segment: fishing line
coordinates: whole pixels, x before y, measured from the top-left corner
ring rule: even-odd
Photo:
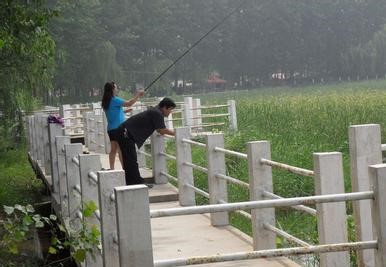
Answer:
[[[243,0],[240,5],[239,5],[229,13],[221,20],[216,24],[206,33],[199,39],[190,47],[175,60],[163,71],[144,89],[145,92],[154,84],[171,68],[181,59],[187,54],[197,45],[207,36],[223,23],[223,22],[236,12],[245,4],[246,0]]]

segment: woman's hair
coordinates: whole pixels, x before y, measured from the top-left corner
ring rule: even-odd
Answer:
[[[114,96],[113,91],[115,87],[115,82],[111,81],[112,82],[107,82],[104,86],[104,92],[102,100],[102,108],[106,111],[109,107],[112,97]]]

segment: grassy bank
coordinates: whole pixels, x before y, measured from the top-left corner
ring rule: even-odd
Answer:
[[[26,148],[19,148],[17,149],[4,152],[0,152],[0,202],[1,212],[3,205],[10,205],[19,204],[23,205],[28,204],[33,204],[40,200],[40,191],[43,187],[41,181],[37,179],[28,160]]]
[[[270,140],[273,160],[312,170],[313,166],[313,152],[330,152],[337,151],[343,154],[345,185],[346,192],[351,192],[348,138],[348,126],[357,124],[376,123],[381,124],[382,132],[386,131],[386,81],[370,81],[369,82],[345,83],[332,85],[297,88],[267,88],[245,91],[207,94],[199,97],[204,100],[203,103],[215,103],[222,104],[228,99],[236,99],[239,131],[236,135],[226,133],[225,142],[225,148],[246,153],[246,143],[250,141],[265,140]],[[309,243],[318,243],[316,219],[309,215],[296,211],[284,209],[276,210],[277,222],[276,226]],[[273,170],[274,193],[286,197],[306,196],[314,194],[314,182],[312,178],[295,175],[284,171]],[[227,170],[229,175],[248,182],[248,167],[245,161],[227,156]],[[230,185],[228,189],[230,202],[248,200],[248,191],[238,186]],[[249,221],[237,215],[232,214],[232,224],[251,235],[251,226]],[[202,166],[206,166],[206,160],[202,155],[200,148],[193,148],[193,162]],[[194,170],[196,185],[207,191],[207,180],[206,176]],[[354,239],[352,216],[349,216],[350,240]],[[287,246],[287,241],[277,238],[278,246]],[[352,214],[352,206],[347,203],[348,214]],[[206,203],[205,199],[198,197],[199,202]]]

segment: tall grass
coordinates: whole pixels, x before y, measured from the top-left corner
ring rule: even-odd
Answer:
[[[267,140],[271,143],[272,160],[308,169],[313,169],[313,152],[330,152],[337,151],[343,154],[345,185],[346,192],[351,192],[348,138],[348,126],[357,124],[376,123],[380,124],[384,133],[386,125],[386,81],[368,81],[370,82],[347,83],[323,86],[296,88],[268,88],[245,91],[206,94],[202,102],[223,104],[226,99],[235,99],[237,104],[237,114],[239,130],[237,134],[226,133],[225,140],[225,148],[242,152],[246,152],[246,143],[250,141]],[[300,212],[287,209],[278,209],[276,213],[278,227],[310,243],[318,243],[316,219]],[[295,175],[284,171],[273,170],[274,193],[284,197],[306,196],[314,194],[314,182],[312,178]],[[232,157],[227,157],[227,172],[231,176],[248,182],[248,168],[246,162]],[[248,192],[238,186],[228,185],[229,202],[248,200]],[[249,221],[232,213],[231,223],[251,235],[251,226]],[[192,153],[193,162],[202,166],[206,166],[206,161],[200,148],[194,148]],[[195,183],[201,188],[207,190],[207,179],[205,175],[195,171]],[[348,202],[349,226],[349,234],[350,240],[354,240],[354,233],[351,206]],[[278,246],[288,246],[287,241],[277,238]],[[198,197],[198,203],[208,203],[205,199]],[[352,262],[355,263],[355,257],[352,253]],[[311,261],[318,261],[315,257]],[[381,140],[386,143],[385,138]]]

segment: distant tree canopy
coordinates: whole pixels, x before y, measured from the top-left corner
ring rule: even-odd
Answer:
[[[298,0],[274,0],[252,1],[246,0],[244,5],[171,70],[154,87],[151,92],[170,93],[170,82],[179,80],[190,81],[200,86],[212,71],[217,71],[230,85],[257,86],[266,84],[271,80],[274,73],[282,73],[287,80],[296,79],[300,82],[313,79],[337,79],[341,76],[356,78],[384,76],[386,72],[385,62],[386,52],[385,36],[386,10],[386,1],[370,0],[332,0],[320,1]],[[61,1],[57,0],[50,3],[62,14],[50,25],[61,56],[55,79],[56,86],[64,89],[76,97],[87,97],[91,88],[101,88],[105,80],[115,80],[123,87],[133,90],[136,84],[147,85],[163,69],[241,2],[231,0],[199,0],[193,1],[169,0],[149,1],[115,0],[105,1],[73,0]]]
[[[9,101],[0,100],[1,110],[11,106],[20,106],[21,96],[30,96],[49,102],[49,95],[72,98],[73,102],[88,101],[107,80],[114,80],[124,89],[133,90],[139,86],[146,86],[175,59],[241,2],[232,0],[161,0],[155,1],[111,0],[107,1],[93,0],[5,0],[1,2],[0,18],[1,88],[2,99],[13,99]],[[149,92],[154,95],[193,92],[196,88],[204,87],[210,73],[216,72],[227,82],[226,87],[253,87],[271,84],[274,79],[297,83],[308,82],[314,79],[336,80],[340,77],[355,79],[383,77],[386,73],[386,1],[372,0],[327,0],[323,1],[297,0],[265,0],[259,1],[245,0],[245,4],[160,79]],[[172,88],[171,84],[182,84],[182,88]],[[185,82],[191,87],[184,91]],[[56,13],[50,10],[57,10],[58,15],[51,19]]]

